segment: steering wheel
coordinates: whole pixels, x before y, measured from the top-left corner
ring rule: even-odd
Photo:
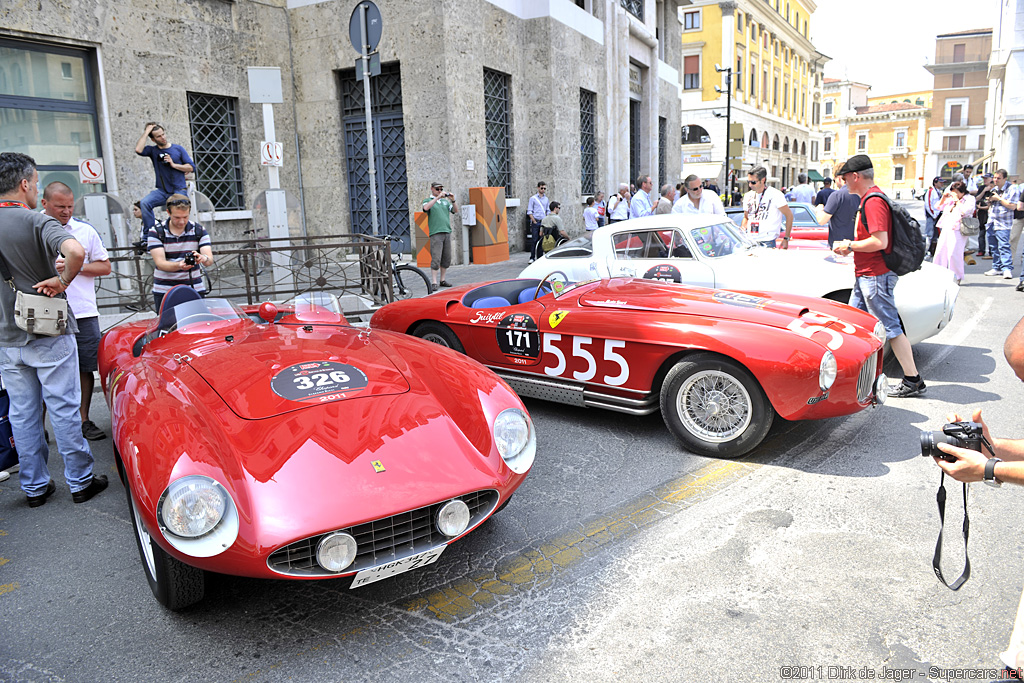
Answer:
[[[225,319],[217,314],[206,312],[202,312],[189,315],[180,320],[177,320],[175,325],[176,329],[180,329],[186,325],[198,322],[211,321],[220,321]]]
[[[552,276],[557,274],[562,276],[562,278],[567,284],[569,281],[569,277],[562,271],[556,270],[549,273],[541,280],[536,289],[533,298],[535,300],[539,297],[544,285]]]

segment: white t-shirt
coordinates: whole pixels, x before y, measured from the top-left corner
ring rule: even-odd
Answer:
[[[584,215],[585,227],[587,231],[591,231],[595,230],[599,227],[598,222],[598,210],[596,206],[591,206],[584,210],[583,215]]]
[[[76,319],[98,316],[94,282],[96,278],[80,272],[69,284],[66,293],[69,305]],[[109,256],[97,231],[89,224],[72,217],[64,228],[84,247],[85,257],[83,265],[98,261],[109,260]]]
[[[785,218],[781,212],[780,208],[787,205],[785,197],[778,189],[768,187],[761,193],[750,191],[744,197],[743,204],[745,213],[747,217],[747,231],[754,240],[759,242],[772,241],[777,239],[785,224]]]
[[[629,202],[620,199],[620,195],[617,194],[612,196],[615,198],[616,203],[610,214],[610,219],[617,220],[626,220],[629,216]]]
[[[673,204],[672,213],[693,214],[712,214],[725,215],[724,207],[720,198],[711,190],[703,189],[699,201],[699,206],[695,207],[687,194],[685,194]]]

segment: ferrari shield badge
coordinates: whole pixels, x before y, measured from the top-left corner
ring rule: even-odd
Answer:
[[[568,311],[559,310],[551,313],[549,317],[549,324],[552,329],[556,328],[561,321],[568,315]]]
[[[381,460],[375,460],[371,463],[376,473],[380,473],[385,472],[385,468]]]

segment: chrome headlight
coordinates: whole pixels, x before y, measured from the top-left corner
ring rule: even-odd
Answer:
[[[437,515],[436,525],[439,531],[446,536],[453,537],[460,535],[468,528],[471,516],[470,511],[466,503],[459,499],[455,499],[448,502],[442,506]]]
[[[510,408],[501,412],[494,421],[493,428],[494,439],[500,455],[506,464],[514,473],[521,474],[527,472],[531,467],[535,457],[536,449],[536,440],[531,421],[525,412],[516,408]]]
[[[819,386],[822,391],[827,391],[833,384],[837,376],[837,363],[833,354],[830,350],[825,352],[821,360],[819,370]]]
[[[165,491],[159,504],[160,517],[163,524],[170,533],[185,538],[197,538],[210,532],[221,521],[227,506],[228,495],[221,485],[211,478],[203,476],[186,476],[172,483]]]
[[[239,529],[239,517],[234,503],[226,489],[217,481],[207,476],[199,475],[187,475],[171,483],[165,490],[158,501],[156,510],[161,532],[166,540],[179,551],[195,557],[212,557],[229,548],[236,540]]]
[[[351,535],[341,532],[325,535],[317,545],[316,556],[318,564],[329,572],[340,572],[350,566],[356,557],[357,549],[357,543]]]
[[[883,323],[881,321],[877,321],[873,329],[872,334],[880,343],[884,344],[887,339],[887,333]]]

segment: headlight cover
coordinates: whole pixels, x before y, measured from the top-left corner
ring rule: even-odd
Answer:
[[[351,565],[357,555],[357,543],[351,535],[343,532],[336,532],[324,536],[317,545],[316,556],[318,564],[326,570],[333,572],[341,572]]]
[[[833,354],[830,350],[825,352],[821,360],[819,370],[819,386],[822,391],[827,391],[833,384],[837,376],[837,363]]]
[[[503,411],[498,415],[493,424],[493,434],[499,453],[506,464],[512,471],[518,474],[522,474],[528,471],[534,462],[536,450],[536,437],[529,417],[524,411],[517,408],[510,408]]]
[[[201,475],[188,475],[174,481],[166,488],[157,505],[157,510],[161,533],[178,550],[196,557],[209,557],[224,551],[235,541],[238,531],[238,515],[231,497],[222,485],[210,477]]]
[[[877,321],[872,332],[872,334],[880,343],[884,344],[887,340],[887,333],[883,323],[881,321]]]
[[[469,508],[464,501],[457,499],[448,502],[438,511],[436,525],[439,531],[447,537],[452,538],[462,534],[468,528],[471,518],[471,514]]]

